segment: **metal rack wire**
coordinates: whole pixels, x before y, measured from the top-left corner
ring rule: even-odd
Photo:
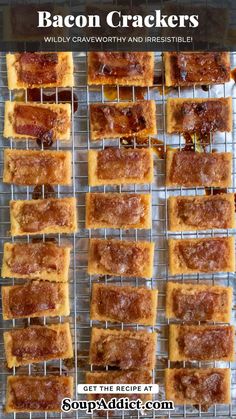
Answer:
[[[4,321],[0,317],[0,418],[28,418],[84,418],[88,416],[80,412],[65,414],[20,414],[4,415],[4,407],[7,376],[13,374],[69,374],[74,376],[74,396],[76,397],[76,384],[84,382],[84,372],[91,369],[87,362],[91,326],[98,324],[102,327],[123,329],[132,328],[137,330],[143,327],[136,325],[100,323],[90,321],[89,316],[90,295],[92,283],[99,280],[108,283],[158,288],[159,293],[156,325],[152,329],[158,332],[157,358],[156,368],[153,374],[153,381],[160,384],[160,399],[164,399],[164,389],[163,380],[165,367],[175,367],[168,359],[168,322],[165,317],[165,286],[167,280],[172,279],[180,281],[191,280],[198,282],[203,281],[210,284],[220,284],[234,287],[234,308],[232,316],[232,323],[236,323],[235,299],[236,292],[235,275],[229,274],[200,275],[169,277],[167,267],[167,237],[195,237],[225,235],[236,235],[236,230],[199,232],[169,233],[167,227],[167,199],[170,195],[203,194],[204,188],[170,189],[165,188],[164,160],[155,155],[155,181],[151,186],[135,185],[115,187],[110,186],[89,188],[87,184],[87,150],[92,147],[103,148],[108,145],[122,147],[122,141],[112,140],[90,143],[89,138],[89,103],[109,101],[105,87],[88,87],[86,83],[86,54],[74,53],[75,73],[75,87],[70,90],[78,97],[78,110],[74,112],[74,104],[72,100],[72,130],[70,143],[57,142],[53,148],[71,150],[73,155],[73,181],[71,187],[58,186],[55,190],[56,196],[75,196],[77,200],[79,229],[76,234],[68,236],[55,236],[60,244],[72,243],[70,273],[70,296],[71,310],[70,321],[75,353],[73,361],[61,361],[45,362],[11,370],[6,368],[2,334],[4,330],[35,323],[36,319]],[[91,237],[112,237],[123,239],[150,240],[155,242],[154,276],[151,280],[102,277],[104,278],[92,277],[86,273],[88,240]],[[149,191],[152,195],[153,227],[151,231],[135,230],[85,230],[85,192],[94,191],[140,192]],[[165,131],[165,101],[168,96],[185,97],[209,97],[230,95],[234,100],[233,82],[226,85],[213,86],[206,92],[199,88],[166,90],[163,83],[145,90],[145,99],[155,99],[157,107],[158,138],[164,141],[164,149],[168,146],[181,147],[184,143],[182,136],[168,136]],[[207,412],[188,406],[177,407],[173,413],[160,411],[148,412],[146,418],[165,417],[178,418],[185,417],[189,418],[228,417],[236,417],[236,363],[213,362],[213,363],[191,363],[191,365],[214,366],[231,366],[232,376],[232,404],[228,406],[213,406]],[[19,187],[12,185],[1,185],[0,196],[0,255],[2,259],[2,247],[4,242],[13,240],[8,233],[10,225],[9,218],[9,200],[14,199],[32,199],[33,187]],[[4,112],[4,101],[17,99],[7,88],[7,81],[5,55],[1,54],[0,59],[1,78],[0,83],[0,169],[2,174],[4,148],[37,148],[33,141],[20,142],[11,140],[10,142],[2,137]],[[214,143],[208,147],[210,152],[213,148],[219,151],[235,151],[234,130],[231,134],[218,134],[214,136]],[[155,70],[157,77],[164,72],[161,53],[156,53],[155,61],[156,65]],[[105,417],[121,418],[126,417],[139,418],[141,413],[121,413],[113,415],[107,413]],[[116,101],[122,101],[122,91],[118,86],[113,93]],[[235,153],[233,169],[233,185],[229,192],[236,192]],[[47,324],[64,320],[60,318],[44,318],[41,323]],[[22,280],[6,279],[1,283],[8,284],[22,283]],[[130,91],[130,100],[135,100],[137,89],[133,87]],[[236,66],[236,53],[231,54],[232,66]],[[58,94],[61,89],[46,90],[55,94],[58,103]],[[41,88],[41,102],[46,91]],[[186,362],[182,364],[189,367],[190,363]],[[147,146],[151,146],[150,138]],[[23,240],[29,241],[29,236]]]

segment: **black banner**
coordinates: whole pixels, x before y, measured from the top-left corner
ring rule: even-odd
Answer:
[[[53,1],[41,2],[34,0],[22,2],[16,1],[1,2],[0,11],[0,29],[1,33],[0,50],[5,51],[35,51],[39,50],[52,51],[57,50],[61,51],[118,50],[123,51],[137,50],[142,51],[149,50],[154,51],[183,50],[212,50],[216,51],[235,50],[236,44],[236,4],[235,0],[225,1],[181,1],[167,0],[150,2],[135,0],[131,2],[119,0],[115,2],[110,0],[90,1]]]

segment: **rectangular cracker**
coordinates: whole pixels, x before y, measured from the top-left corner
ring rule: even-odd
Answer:
[[[118,286],[94,283],[92,289],[92,293],[90,307],[90,316],[91,320],[115,322],[134,323],[146,325],[155,325],[157,312],[157,301],[158,291],[156,290],[138,287],[124,286]]]
[[[41,281],[31,281],[33,282],[28,282],[23,285],[6,286],[2,286],[2,307],[3,319],[6,320],[29,317],[32,318],[45,316],[49,316],[53,317],[58,316],[69,316],[70,312],[69,297],[69,287],[67,283],[61,283]]]
[[[114,103],[96,103],[90,105],[90,130],[91,140],[98,140],[110,138],[128,137],[134,135],[144,137],[150,135],[154,135],[157,133],[156,120],[156,106],[155,101],[151,100],[147,101]]]
[[[94,238],[90,240],[89,246],[88,267],[88,273],[92,275],[94,274],[131,277],[136,277],[151,278],[153,274],[154,248],[154,243],[145,241],[132,241],[111,239],[102,239]]]
[[[70,197],[65,198],[51,198],[47,199],[25,200],[10,201],[10,210],[11,232],[11,236],[16,236],[40,234],[59,233],[73,233],[77,231],[77,221],[76,198]],[[48,221],[44,224],[40,226],[40,223],[43,219],[43,217],[48,217]],[[55,214],[57,210],[59,214]]]
[[[13,329],[4,333],[4,345],[8,368],[15,367],[32,363],[37,363],[48,360],[72,358],[73,354],[72,339],[68,322],[63,324],[56,324],[48,326],[32,326],[22,329]],[[31,343],[33,340],[33,347]]]
[[[7,377],[7,392],[5,409],[6,413],[21,412],[61,412],[61,402],[63,398],[73,398],[73,378],[68,376],[59,376],[55,375],[51,376],[39,376],[33,375],[31,376],[19,375]]]
[[[103,384],[121,384],[119,383],[128,384],[152,384],[152,378],[151,371],[145,370],[141,370],[137,371],[116,371],[86,372],[86,384],[92,384],[96,385]],[[147,393],[141,394],[116,394],[113,393],[109,394],[88,394],[88,400],[96,400],[104,397],[107,401],[114,397],[120,398],[123,397],[128,397],[131,399],[136,399],[140,398],[142,401],[151,400],[153,395]]]
[[[70,140],[71,116],[71,106],[69,103],[53,104],[44,104],[32,102],[17,102],[5,101],[5,108],[4,129],[3,136],[6,138],[23,139],[27,138],[32,140],[37,138],[42,139],[46,138],[50,140]],[[40,117],[44,119],[40,122]],[[16,126],[17,120],[19,125]]]
[[[59,282],[67,282],[68,280],[70,260],[70,247],[63,246],[59,246],[51,242],[43,242],[29,243],[18,242],[14,243],[4,243],[4,249],[1,276],[4,278],[14,277],[15,278],[38,279]]]
[[[202,407],[206,406],[207,410],[212,404],[230,404],[231,400],[230,381],[230,368],[210,368],[198,369],[180,368],[178,369],[165,369],[165,383],[166,399],[171,400],[177,405],[202,405]],[[205,389],[209,389],[207,394]],[[216,387],[219,391],[216,392]]]
[[[122,370],[133,369],[153,369],[155,366],[157,334],[154,332],[150,333],[144,330],[140,331],[100,329],[92,328],[90,344],[89,363],[98,366],[114,366]],[[137,343],[134,345],[134,340]]]
[[[232,97],[228,97],[224,98],[169,98],[167,100],[167,133],[192,132],[196,132],[205,133],[218,131],[223,132],[227,131],[228,132],[232,131]]]
[[[225,83],[230,81],[230,56],[228,52],[164,52],[165,78],[165,83],[167,87],[176,86],[204,85]]]
[[[170,361],[234,361],[235,354],[234,353],[234,343],[235,331],[234,326],[224,325],[181,325],[173,324],[169,326],[169,357]]]
[[[231,229],[235,227],[235,206],[234,193],[224,194],[211,195],[209,196],[204,195],[200,196],[169,196],[168,201],[169,231],[188,231],[195,230],[218,229]]]
[[[8,87],[10,90],[15,89],[40,88],[65,87],[70,87],[74,86],[73,65],[73,57],[72,52],[23,52],[21,53],[10,53],[6,54],[6,58],[8,81]]]
[[[137,148],[133,149],[129,148],[105,148],[107,149],[96,151],[98,150],[88,150],[88,182],[90,186],[108,185],[135,184],[147,184],[153,182],[153,156],[152,149],[146,148]]]
[[[227,272],[235,272],[235,242],[234,237],[209,237],[211,238],[191,239],[168,239],[169,249],[169,271],[171,275],[202,273]]]
[[[88,52],[88,85],[115,85],[127,86],[152,86],[154,81],[154,52]]]
[[[166,187],[173,187],[181,186],[186,187],[213,187],[226,188],[232,186],[232,181],[231,177],[232,171],[232,153],[201,153],[186,151],[172,150],[168,149],[166,157]],[[191,172],[189,169],[191,166]]]
[[[33,150],[4,149],[4,163],[3,182],[19,185],[38,185],[49,184],[54,185],[58,184],[63,185],[71,185],[71,151]]]
[[[150,229],[152,224],[151,213],[151,194],[119,193],[86,193],[86,229],[92,228],[96,229],[101,228],[117,228],[126,229],[130,228],[143,229]]]
[[[166,316],[168,319],[172,318],[184,321],[209,321],[229,323],[231,318],[231,310],[232,304],[233,288],[214,285],[169,282],[167,283],[166,306]]]

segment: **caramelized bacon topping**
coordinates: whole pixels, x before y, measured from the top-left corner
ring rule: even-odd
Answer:
[[[26,232],[35,232],[40,231],[50,226],[55,226],[72,227],[73,210],[70,204],[62,200],[46,199],[33,204],[26,203],[22,206],[18,214],[16,214],[16,218],[21,227],[22,230]]]
[[[10,259],[6,260],[7,264],[13,273],[24,275],[28,275],[46,270],[47,272],[51,272],[60,273],[63,269],[63,248],[61,248],[52,243],[48,242],[46,243],[41,242],[37,243],[31,243],[23,244],[15,243],[12,249],[12,253]]]
[[[114,76],[117,78],[121,78],[132,76],[139,76],[143,74],[145,70],[145,54],[141,53],[135,54],[136,53],[122,52],[121,53],[115,52],[93,52],[92,69],[93,67],[94,76]]]
[[[105,316],[116,319],[116,321],[125,322],[134,322],[142,318],[149,318],[152,314],[151,304],[150,300],[150,296],[145,293],[138,293],[135,291],[119,290],[119,288],[114,289],[109,286],[98,290],[96,297],[95,303],[100,316]]]
[[[195,53],[182,53],[172,52],[170,57],[171,63],[171,74],[173,82],[177,84],[184,85],[198,83],[222,83],[229,80],[230,67],[226,60],[226,53],[222,52],[211,52],[203,53],[199,52]]]
[[[212,240],[206,240],[196,243],[185,242],[184,240],[178,243],[177,251],[180,259],[189,269],[197,270],[201,272],[216,271],[224,270],[228,263],[229,249],[228,241],[227,243],[223,237]]]
[[[233,335],[232,330],[229,326],[214,326],[201,328],[188,326],[182,326],[178,340],[179,349],[184,356],[185,357],[191,360],[208,360],[221,359],[228,356],[228,355],[232,350]]]
[[[58,356],[58,357],[66,351],[67,347],[67,342],[63,332],[59,332],[59,333],[55,330],[42,326],[31,326],[24,329],[16,329],[12,330],[11,334],[12,338],[12,352],[14,356],[21,360],[34,359],[50,356]]]
[[[23,135],[27,135],[35,137],[41,137],[45,134],[51,131],[55,126],[58,117],[57,113],[47,108],[48,109],[41,107],[37,106],[25,105],[15,105],[14,112],[14,129],[17,134]]]
[[[189,371],[185,369],[176,370],[174,377],[174,387],[178,395],[178,392],[184,399],[189,400],[193,400],[197,403],[209,406],[216,403],[221,403],[224,398],[225,388],[225,383],[224,376],[219,370],[210,372],[206,372],[203,374],[199,374],[198,371]]]
[[[92,196],[91,207],[91,217],[94,222],[99,222],[114,225],[130,225],[142,222],[143,218],[145,215],[145,206],[140,196],[132,194],[122,195],[117,194],[117,196],[113,195],[112,196],[104,194],[95,194]]]
[[[58,303],[59,299],[59,286],[55,283],[34,281],[28,284],[26,284],[20,287],[14,288],[9,291],[9,308],[13,316],[29,316],[34,313],[49,310],[55,309]]]
[[[58,376],[40,377],[20,376],[14,376],[14,377],[10,382],[10,396],[12,399],[12,407],[17,409],[37,410],[45,411],[46,410],[60,410],[61,402],[64,397],[71,397],[70,385],[68,381],[68,377]]]
[[[177,199],[177,215],[180,220],[185,223],[185,225],[195,226],[199,228],[228,228],[228,220],[230,220],[231,214],[231,206],[229,201],[218,195],[216,200],[214,195],[207,200],[203,200],[201,201],[193,199],[191,201],[188,199]]]
[[[18,55],[19,70],[18,73],[19,80],[28,84],[29,85],[41,85],[46,84],[53,83],[57,82],[58,76],[57,72],[58,56],[56,53],[35,53],[25,52]]]
[[[103,179],[130,178],[138,178],[142,179],[146,176],[150,169],[149,155],[147,153],[145,149],[128,149],[108,148],[103,150],[98,153],[97,171],[97,175],[99,179]]]
[[[223,182],[227,180],[229,175],[230,167],[230,163],[228,159],[223,154],[219,155],[218,153],[198,153],[190,151],[180,151],[175,153],[174,154],[173,159],[170,171],[170,177],[172,182],[184,186],[191,186],[198,185],[205,186],[203,185],[209,186],[213,185],[219,182]],[[192,167],[190,172],[189,167]]]
[[[143,266],[148,262],[149,256],[148,249],[139,247],[135,245],[135,241],[131,246],[124,245],[122,242],[116,243],[112,241],[100,241],[95,244],[94,249],[94,258],[100,266],[104,268],[108,272],[115,273],[119,275],[140,275],[143,270]]]
[[[121,135],[129,132],[133,133],[137,133],[147,128],[148,121],[146,120],[143,106],[137,103],[137,104],[131,106],[123,107],[118,107],[111,105],[103,104],[105,105],[91,105],[92,112],[91,113],[91,122],[96,129],[97,134],[102,135],[113,132],[118,133]]]
[[[227,304],[227,293],[220,294],[216,292],[205,290],[207,291],[196,291],[194,294],[186,293],[183,291],[176,289],[173,292],[173,311],[178,319],[181,319],[185,321],[207,321],[211,320],[213,316],[216,311],[221,311]]]

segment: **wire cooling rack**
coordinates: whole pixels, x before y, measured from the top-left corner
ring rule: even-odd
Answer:
[[[78,110],[74,112],[75,105],[72,101],[72,129],[70,143],[57,142],[52,148],[56,149],[71,150],[73,155],[73,181],[70,187],[57,186],[54,190],[57,197],[75,196],[77,200],[79,227],[77,234],[67,236],[49,235],[56,238],[59,244],[72,244],[70,272],[70,295],[71,313],[69,318],[74,346],[74,360],[45,362],[8,370],[6,366],[3,344],[3,331],[29,324],[47,324],[64,320],[60,318],[50,318],[4,321],[0,318],[0,419],[15,418],[19,419],[32,418],[84,418],[89,416],[81,412],[54,414],[49,413],[15,414],[5,415],[4,408],[7,376],[13,374],[30,374],[35,375],[68,374],[74,377],[74,395],[76,399],[76,384],[84,382],[84,373],[92,369],[88,364],[88,356],[91,326],[96,325],[106,328],[127,329],[141,330],[142,326],[127,324],[116,324],[92,322],[89,317],[90,295],[92,283],[98,281],[121,285],[145,286],[158,289],[159,293],[158,301],[157,320],[155,327],[144,329],[155,330],[158,334],[158,339],[156,359],[156,368],[153,372],[153,381],[160,385],[159,399],[165,399],[163,380],[165,368],[177,366],[168,360],[168,322],[165,317],[165,283],[170,279],[183,282],[190,279],[197,283],[203,283],[234,286],[234,308],[232,312],[232,323],[236,323],[235,298],[236,290],[234,274],[197,275],[169,277],[167,266],[167,238],[172,237],[180,238],[189,237],[202,237],[224,235],[236,235],[236,230],[230,230],[198,232],[169,233],[167,229],[167,198],[171,195],[188,195],[201,194],[205,192],[203,188],[173,189],[165,187],[164,161],[155,153],[155,179],[153,185],[137,185],[89,188],[87,176],[87,149],[92,148],[103,148],[108,145],[119,147],[125,145],[119,140],[107,140],[93,143],[89,141],[89,103],[110,101],[123,101],[122,90],[118,87],[108,96],[104,86],[94,88],[86,85],[87,63],[86,54],[74,53],[75,75],[75,87],[71,90],[78,98]],[[151,240],[155,242],[154,277],[150,280],[90,276],[86,273],[88,241],[89,237],[116,237],[121,239],[142,240]],[[152,192],[153,230],[132,230],[128,231],[104,229],[89,231],[85,229],[85,195],[87,191]],[[155,73],[159,84],[145,90],[145,99],[155,99],[157,108],[158,139],[163,140],[165,151],[167,146],[182,147],[185,143],[181,136],[167,135],[165,131],[165,103],[168,96],[183,97],[213,97],[232,96],[235,102],[234,92],[235,86],[233,81],[225,85],[211,86],[207,92],[201,88],[175,89],[169,90],[165,88],[159,77],[163,72],[162,54],[156,52],[155,61]],[[146,418],[164,417],[183,418],[236,417],[236,364],[219,362],[207,363],[186,363],[178,363],[178,366],[214,366],[231,367],[231,375],[232,405],[212,406],[208,412],[189,406],[176,407],[175,412],[154,411],[147,413]],[[10,238],[9,203],[10,199],[32,199],[33,188],[1,184],[0,189],[0,257],[2,258],[3,243],[9,241],[30,241],[29,237],[22,239]],[[5,148],[31,149],[39,147],[32,141],[21,142],[3,139],[4,101],[23,98],[8,90],[5,55],[1,53],[0,58],[0,154],[1,176],[3,167],[3,152]],[[234,137],[235,123],[232,134],[214,134],[214,143],[207,150],[228,151],[235,151]],[[138,418],[142,415],[137,412],[131,413],[121,412],[116,414],[106,413],[105,417],[124,418],[122,417]],[[41,89],[40,98],[43,103],[43,92],[54,93],[58,103],[60,89]],[[5,285],[23,283],[19,280],[5,279],[0,282]],[[233,187],[228,190],[236,192],[235,156],[233,168]],[[134,100],[139,89],[132,87],[130,91],[130,100]],[[236,55],[231,54],[232,67],[236,66]],[[146,147],[151,145],[150,138]],[[44,240],[45,236],[41,234],[40,238]],[[45,196],[45,189],[41,192]]]

